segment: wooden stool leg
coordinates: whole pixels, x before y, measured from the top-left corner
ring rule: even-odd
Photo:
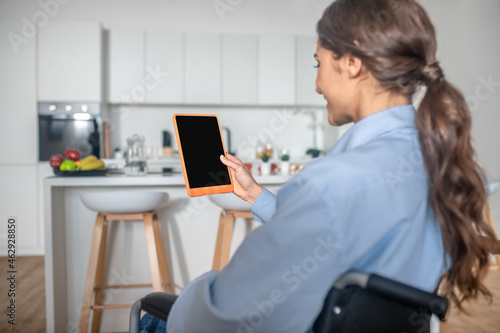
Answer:
[[[222,248],[221,247],[224,228],[225,222],[224,224],[225,216],[225,211],[223,210],[220,215],[219,223],[216,241],[212,268],[214,270],[220,270],[221,262],[221,252]]]
[[[109,222],[105,219],[103,223],[102,237],[101,242],[99,255],[96,276],[95,288],[94,301],[94,305],[103,305],[102,296],[103,290],[99,287],[102,287],[104,283],[104,272],[106,251],[107,237],[107,233]],[[100,326],[102,311],[102,309],[93,309],[92,316],[92,324],[91,333],[98,333]]]
[[[152,283],[153,287],[153,291],[158,292],[162,291],[162,283],[160,275],[160,270],[158,258],[158,253],[155,242],[155,238],[152,217],[152,213],[144,213],[144,219],[146,240],[149,259],[151,272]]]
[[[157,215],[155,212],[153,215],[153,228],[155,240],[155,244],[158,252],[158,260],[161,276],[163,283],[164,291],[171,293],[173,293],[173,289],[169,279],[168,268],[167,268],[165,255],[160,228]]]
[[[102,244],[103,233],[104,215],[99,213],[97,217],[93,233],[91,248],[86,280],[84,290],[79,327],[79,333],[87,333],[88,331],[89,319],[91,308],[93,293],[95,285],[95,281],[98,268],[98,261],[101,250],[100,248]]]
[[[229,260],[231,244],[235,218],[232,213],[227,213],[224,220],[224,226],[222,239],[221,246],[221,250],[220,269],[223,269],[225,267]]]

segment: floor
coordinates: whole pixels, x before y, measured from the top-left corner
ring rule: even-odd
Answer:
[[[45,332],[45,305],[44,282],[44,256],[31,256],[29,257],[17,257],[15,262],[17,271],[15,284],[16,292],[15,300],[16,308],[16,326],[7,323],[8,319],[3,313],[0,322],[0,332],[19,332],[40,333]],[[470,315],[460,313],[452,308],[447,322],[441,325],[441,333],[500,333],[500,272],[496,270],[491,270],[485,280],[487,286],[494,295],[493,303],[489,303],[483,299],[465,306]],[[0,257],[0,269],[3,276],[0,280],[1,307],[7,306],[9,282],[5,276],[7,269],[7,257]]]
[[[2,314],[0,318],[0,332],[19,332],[40,333],[45,332],[45,311],[44,256],[31,256],[29,257],[17,257],[14,264],[17,272],[15,275],[15,297],[9,297],[8,292],[11,287],[10,282],[7,278],[11,275],[8,272],[8,257],[0,257],[0,270],[1,274],[0,283],[0,289]],[[15,299],[16,310],[15,326],[8,323],[9,318],[4,313],[4,309],[8,306],[11,299]]]
[[[488,275],[486,276],[485,283],[488,288],[493,295],[493,301],[490,306],[488,301],[482,298],[472,303],[464,305],[464,307],[469,314],[461,313],[455,308],[451,308],[447,322],[441,325],[441,333],[496,333],[500,332],[500,272],[497,268],[489,271]]]

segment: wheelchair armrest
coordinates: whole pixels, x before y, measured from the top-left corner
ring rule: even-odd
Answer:
[[[169,313],[174,302],[179,296],[163,292],[155,292],[149,294],[138,300],[134,303],[130,311],[129,324],[129,333],[138,333],[139,331],[141,316],[141,310],[143,310],[158,318],[166,321]]]
[[[171,308],[174,302],[179,296],[163,292],[155,292],[149,294],[145,296],[141,299],[141,309],[145,311],[158,318],[166,321]]]
[[[375,274],[368,274],[361,272],[353,271],[345,274],[335,283],[335,287],[341,289],[349,285],[354,285],[365,289],[374,291],[384,296],[418,307],[424,308],[429,312],[437,315],[440,320],[445,320],[448,308],[448,299],[435,293],[429,293],[415,288],[386,278]]]

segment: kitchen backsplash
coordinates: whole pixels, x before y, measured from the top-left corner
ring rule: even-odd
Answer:
[[[174,113],[188,113],[217,114],[221,125],[229,128],[231,132],[231,150],[236,153],[238,157],[247,160],[254,157],[258,143],[272,142],[274,149],[274,158],[279,149],[286,148],[293,159],[299,159],[305,156],[308,148],[317,148],[324,151],[330,149],[338,138],[339,129],[333,127],[328,124],[325,109],[310,110],[290,108],[250,108],[208,107],[195,107],[189,108],[181,107],[135,106],[111,106],[103,120],[110,124],[111,142],[111,149],[119,148],[123,149],[126,145],[126,138],[136,133],[144,135],[146,146],[161,154],[162,138],[162,130],[168,130],[173,136],[173,148],[177,151],[177,143],[175,139],[172,117]]]

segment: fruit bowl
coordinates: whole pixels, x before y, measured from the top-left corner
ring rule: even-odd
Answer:
[[[67,177],[67,176],[71,177],[90,176],[105,176],[109,171],[109,169],[93,170],[85,170],[87,171],[80,170],[76,170],[64,171],[57,169],[53,169],[54,173],[56,176],[60,176]]]

